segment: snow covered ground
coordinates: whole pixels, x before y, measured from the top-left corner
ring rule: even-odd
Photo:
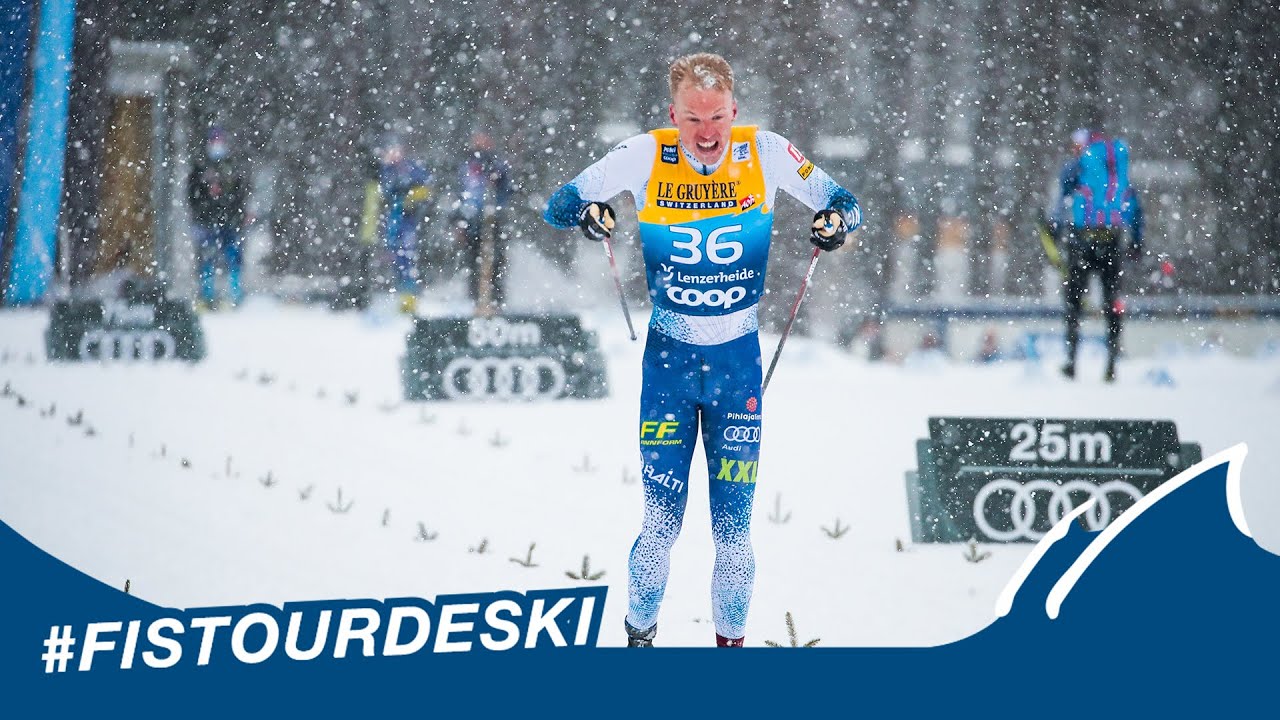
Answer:
[[[381,321],[255,299],[240,311],[203,317],[210,355],[200,365],[54,365],[43,360],[43,311],[0,313],[0,380],[27,401],[0,397],[0,519],[49,552],[96,578],[164,606],[186,607],[358,597],[416,596],[571,585],[585,555],[610,589],[601,644],[623,644],[627,554],[642,516],[635,439],[642,343],[630,343],[616,306],[601,303],[583,319],[600,332],[613,394],[608,400],[506,405],[401,403],[398,368],[409,320]],[[753,535],[759,564],[747,644],[787,640],[783,614],[792,611],[801,641],[820,637],[824,646],[932,645],[957,640],[989,624],[998,592],[1029,550],[1028,545],[988,546],[989,560],[967,563],[959,545],[912,546],[902,473],[915,465],[914,440],[926,435],[929,415],[977,415],[1166,418],[1176,421],[1182,439],[1201,443],[1205,457],[1243,440],[1250,445],[1244,472],[1244,507],[1260,545],[1280,552],[1280,361],[1205,355],[1126,362],[1115,387],[1102,384],[1100,358],[1085,358],[1081,381],[1070,385],[1050,370],[1016,363],[977,368],[928,357],[899,366],[867,364],[832,346],[792,337],[770,391]],[[699,451],[690,484],[691,500],[661,615],[659,645],[712,645],[709,598],[712,546],[706,509],[706,469]],[[1177,387],[1152,386],[1143,377],[1153,365],[1169,370]],[[849,530],[836,540],[823,533],[838,522]],[[766,359],[777,338],[763,337]],[[770,521],[778,506],[789,522]]]

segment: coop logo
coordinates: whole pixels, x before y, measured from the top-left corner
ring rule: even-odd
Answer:
[[[720,458],[720,469],[716,477],[717,480],[754,484],[756,480],[758,461],[745,461]]]
[[[730,426],[725,428],[723,435],[724,440],[731,442],[738,442],[755,443],[759,442],[760,436],[760,428],[753,426]]]
[[[1091,498],[1096,501],[1092,510],[1083,516],[1090,530],[1096,531],[1105,527],[1119,511],[1111,505],[1111,496],[1121,495],[1129,497],[1129,503],[1120,509],[1128,507],[1143,497],[1143,493],[1129,482],[1117,480],[1097,485],[1083,480],[1073,480],[1061,485],[1047,480],[1035,480],[1025,483],[1006,478],[999,478],[984,485],[976,494],[973,503],[973,516],[979,530],[994,541],[1006,542],[1020,540],[1039,541],[1045,533],[1035,529],[1038,524],[1042,527],[1051,528],[1077,506],[1074,496],[1080,496],[1081,503]],[[1044,524],[1038,523],[1042,506],[1046,512]],[[996,524],[1003,525],[1009,529],[997,528]]]
[[[84,359],[96,359],[104,362],[115,361],[151,361],[163,359],[173,359],[176,355],[176,341],[170,333],[160,330],[127,330],[95,329],[84,332],[78,344],[79,358]]]
[[[451,399],[514,400],[555,399],[564,392],[566,385],[565,371],[559,362],[549,357],[539,356],[520,358],[481,358],[459,357],[450,361],[443,371],[443,392]]]
[[[667,288],[667,298],[675,304],[694,307],[703,306],[729,308],[745,299],[747,293],[744,287],[738,286],[731,287],[726,290],[714,289],[704,291],[694,288],[685,288],[673,285]]]
[[[683,440],[675,437],[668,437],[678,432],[680,425],[679,421],[642,421],[640,431],[641,445],[651,446],[678,445],[683,444]]]
[[[678,164],[678,149],[676,145],[667,145],[663,144],[661,148],[661,159],[663,163],[672,164]]]
[[[643,473],[646,479],[669,489],[679,492],[684,491],[685,483],[674,476],[674,470],[668,470],[662,473],[658,473],[652,464],[646,464],[643,469]]]

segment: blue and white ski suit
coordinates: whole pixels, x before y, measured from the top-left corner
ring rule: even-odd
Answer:
[[[691,461],[700,435],[708,463],[710,505],[716,552],[712,584],[712,614],[717,633],[727,638],[743,638],[756,565],[750,539],[752,502],[757,479],[763,408],[757,306],[764,289],[776,191],[781,188],[816,211],[830,207],[841,211],[850,230],[860,225],[861,213],[856,199],[779,135],[749,126],[733,127],[730,146],[718,164],[705,166],[683,148],[673,127],[627,139],[553,195],[543,216],[553,227],[572,228],[584,203],[608,200],[625,190],[635,198],[650,295],[654,306],[644,354],[639,433],[645,506],[643,526],[630,554],[628,623],[639,631],[654,627],[667,581],[671,549],[682,527]]]

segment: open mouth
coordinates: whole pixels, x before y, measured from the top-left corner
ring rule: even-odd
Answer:
[[[714,141],[701,142],[697,142],[696,146],[699,151],[707,153],[718,151],[719,147],[719,140],[712,140]]]

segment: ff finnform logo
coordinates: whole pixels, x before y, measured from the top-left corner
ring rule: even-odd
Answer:
[[[663,144],[661,148],[661,158],[662,162],[670,164],[678,164],[678,149],[676,145],[667,145]]]
[[[678,432],[680,424],[678,421],[643,421],[641,425],[640,438],[640,444],[648,446],[657,445],[683,445],[683,439],[668,437]]]

